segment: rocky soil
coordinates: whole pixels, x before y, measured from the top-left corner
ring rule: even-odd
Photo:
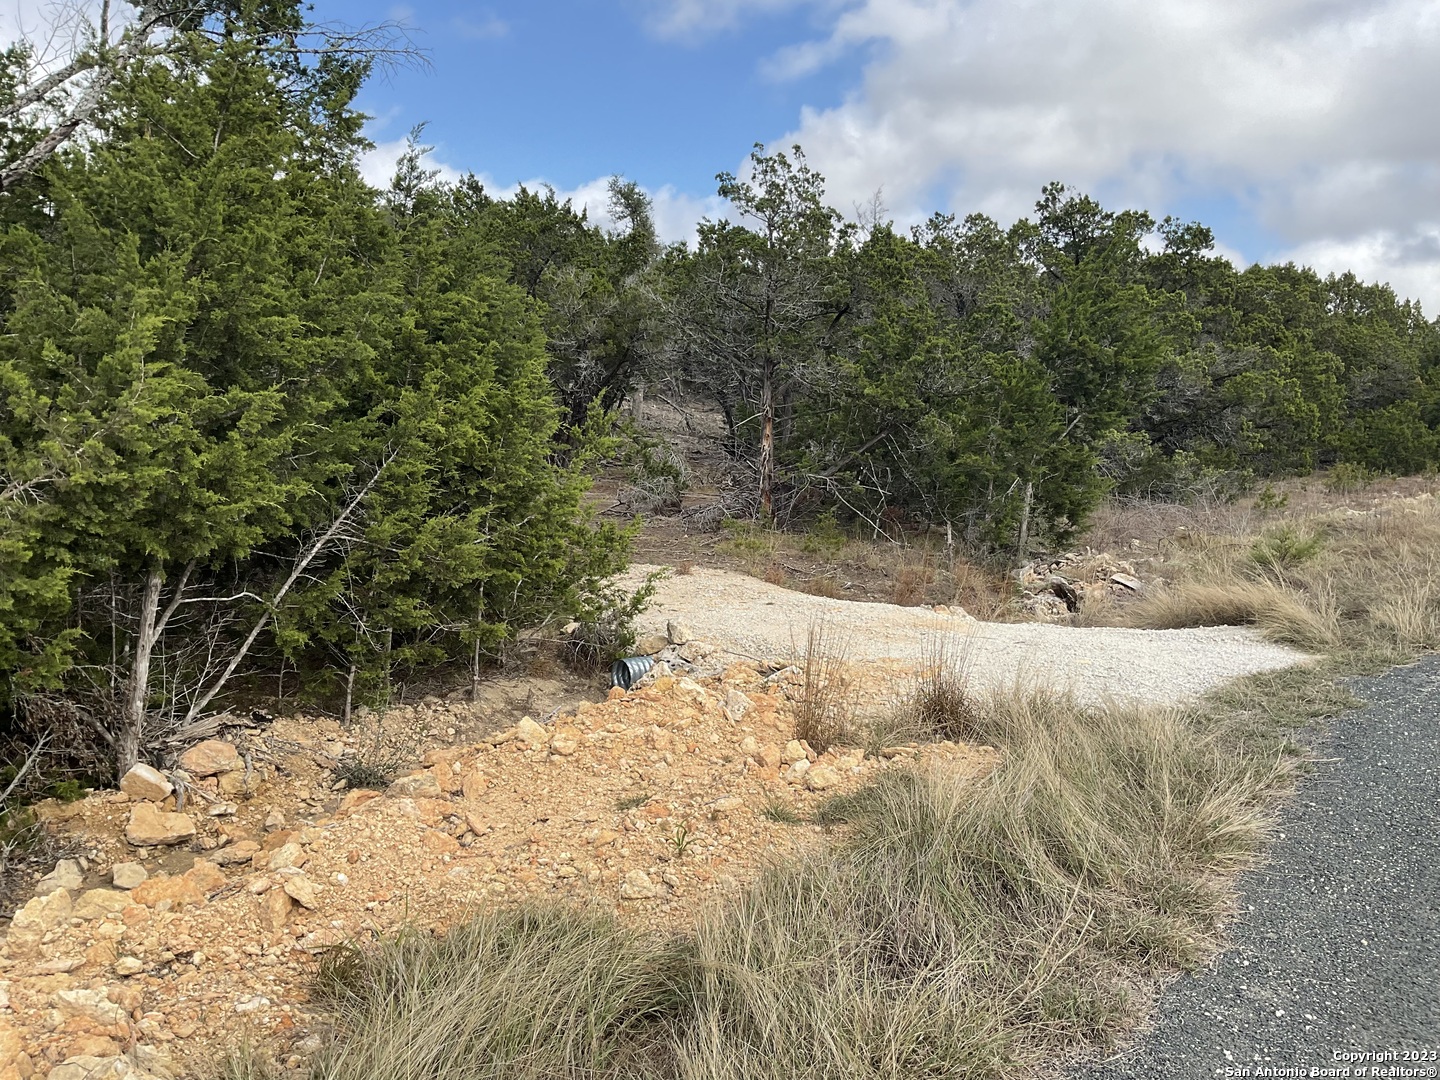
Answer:
[[[137,766],[117,790],[39,809],[76,858],[61,861],[14,916],[0,956],[0,1080],[128,1078],[142,1080],[205,1076],[226,1046],[242,1038],[273,1046],[297,1069],[319,1042],[308,993],[318,956],[336,944],[386,935],[406,926],[443,930],[482,906],[544,895],[604,904],[642,925],[677,930],[797,844],[818,842],[819,827],[803,823],[818,800],[923,757],[939,756],[967,777],[983,778],[999,761],[991,748],[955,744],[816,750],[795,739],[794,706],[803,694],[799,658],[812,623],[824,623],[827,649],[846,654],[847,697],[864,716],[900,707],[918,669],[943,646],[981,685],[1031,677],[1057,683],[1095,701],[1115,694],[1168,703],[1240,674],[1298,663],[1304,657],[1235,627],[1163,632],[977,622],[961,610],[849,602],[796,593],[724,570],[665,576],[641,624],[644,650],[661,662],[637,688],[588,701],[583,688],[543,679],[491,685],[476,703],[435,700],[360,718],[346,730],[333,720],[294,715],[193,746],[165,771]],[[1127,589],[1123,564],[1036,566],[1021,584],[1036,596],[1060,597],[1047,582],[1058,571],[1087,590]],[[632,586],[652,568],[636,567]]]
[[[309,717],[281,718],[262,731],[193,747],[168,774],[140,765],[113,791],[42,811],[85,855],[59,864],[14,918],[0,961],[0,1080],[181,1077],[198,1075],[242,1035],[278,1046],[296,1067],[317,1044],[307,990],[320,952],[340,942],[389,933],[406,924],[441,930],[482,905],[539,895],[606,903],[640,924],[678,928],[793,845],[815,841],[818,828],[779,821],[777,805],[804,817],[822,796],[855,787],[877,771],[936,754],[975,778],[988,774],[998,758],[989,748],[952,745],[886,748],[877,757],[842,747],[821,755],[793,739],[792,703],[800,673],[750,662],[700,680],[663,674],[644,687],[584,703],[546,725],[528,717],[478,743],[437,744],[385,790],[349,789],[337,778],[378,736]],[[465,706],[434,704],[388,714],[380,739],[394,741],[417,723],[434,733],[463,731]],[[856,693],[899,692],[862,682]]]

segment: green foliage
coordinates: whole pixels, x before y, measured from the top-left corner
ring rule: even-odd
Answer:
[[[1272,484],[1266,483],[1258,494],[1255,503],[1256,509],[1265,512],[1283,510],[1289,503],[1289,493],[1277,493]]]
[[[1352,494],[1361,490],[1376,480],[1377,476],[1372,470],[1361,464],[1342,460],[1327,471],[1324,482],[1327,490],[1337,494]]]
[[[349,107],[364,71],[329,61],[297,73],[265,46],[273,26],[239,13],[218,37],[180,34],[164,63],[142,66],[117,87],[102,138],[47,165],[45,197],[4,227],[0,355],[0,711],[14,697],[59,684],[110,734],[120,762],[193,712],[226,688],[215,669],[229,657],[242,677],[283,661],[309,672],[307,692],[385,701],[392,681],[425,664],[490,655],[522,629],[595,606],[598,587],[622,565],[626,536],[613,526],[595,527],[579,509],[594,441],[587,408],[572,425],[555,402],[541,308],[506,276],[467,216],[483,203],[471,188],[447,189],[424,167],[417,133],[390,190],[377,197],[357,173],[362,117]],[[146,670],[149,655],[164,656],[163,682]],[[138,632],[150,620],[160,627],[147,642]]]
[[[1250,555],[1253,562],[1265,569],[1281,572],[1299,567],[1313,560],[1325,548],[1324,539],[1318,534],[1304,532],[1290,525],[1285,525],[1266,533],[1252,545]]]

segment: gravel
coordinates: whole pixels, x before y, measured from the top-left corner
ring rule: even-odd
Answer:
[[[1306,661],[1306,654],[1265,641],[1259,633],[1248,628],[1214,627],[1160,631],[1113,628],[1085,628],[1035,623],[983,623],[952,607],[946,614],[929,608],[831,599],[796,592],[734,572],[699,568],[687,575],[671,574],[661,581],[648,609],[637,621],[641,633],[664,632],[669,619],[684,620],[698,639],[740,657],[788,662],[803,652],[811,622],[822,619],[828,638],[844,641],[849,660],[918,664],[938,636],[962,635],[968,649],[971,683],[981,688],[1030,680],[1069,689],[1084,701],[1124,698],[1162,704],[1185,700],[1241,675],[1291,666]],[[632,589],[656,566],[633,566],[621,583]]]
[[[1352,688],[1368,704],[1335,720],[1313,747],[1324,763],[1305,781],[1282,818],[1282,832],[1264,867],[1244,877],[1240,916],[1232,930],[1232,945],[1209,969],[1181,979],[1163,996],[1150,1033],[1117,1059],[1072,1074],[1090,1080],[1164,1077],[1183,1080],[1228,1076],[1440,1076],[1440,834],[1440,656],[1377,677],[1354,681]]]

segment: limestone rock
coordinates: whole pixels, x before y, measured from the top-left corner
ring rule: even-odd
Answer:
[[[84,966],[85,957],[60,957],[37,964],[37,971],[48,974],[64,974],[72,972]]]
[[[1109,579],[1111,582],[1133,592],[1142,592],[1144,589],[1144,584],[1138,579],[1130,575],[1118,572],[1111,575]]]
[[[209,817],[226,817],[236,815],[238,808],[235,803],[221,802],[216,802],[210,806],[207,812]]]
[[[822,791],[833,787],[839,783],[841,779],[840,774],[834,769],[827,766],[816,766],[806,770],[804,776],[804,784],[807,789],[815,791]]]
[[[28,958],[39,954],[41,940],[47,932],[72,916],[73,908],[70,892],[61,888],[44,897],[38,896],[32,899],[14,915],[8,935],[9,950],[11,958]]]
[[[140,960],[132,956],[125,956],[118,959],[114,966],[115,973],[123,977],[128,977],[141,973],[145,968],[145,964]]]
[[[200,906],[206,899],[204,892],[184,875],[176,876],[160,874],[143,883],[128,894],[131,902],[153,908],[168,902],[172,908],[182,908],[187,905]]]
[[[82,872],[79,863],[72,859],[61,859],[51,872],[40,879],[35,888],[35,896],[45,896],[60,889],[65,889],[73,891],[80,889],[83,879]]]
[[[272,871],[301,866],[306,860],[306,854],[299,844],[292,841],[281,846],[272,852],[268,861],[268,868]]]
[[[581,747],[583,737],[581,732],[573,728],[562,728],[555,733],[550,742],[550,748],[551,752],[561,756],[571,756]]]
[[[245,771],[242,767],[219,774],[217,778],[219,792],[226,797],[248,797],[251,793],[250,785]]]
[[[173,793],[173,786],[163,773],[144,763],[136,763],[120,781],[120,790],[136,799],[146,801],[161,802]]]
[[[669,643],[678,646],[687,644],[692,640],[693,634],[688,624],[680,620],[670,620],[667,624],[667,632]]]
[[[111,873],[112,881],[116,888],[128,890],[136,887],[143,883],[148,877],[148,873],[142,864],[132,862],[116,863],[112,868]]]
[[[438,799],[443,797],[444,793],[433,774],[427,770],[398,778],[390,784],[386,791],[387,795],[397,798],[419,798]]]
[[[781,756],[781,761],[786,764],[792,764],[802,760],[808,760],[808,756],[800,741],[791,739],[786,745]]]
[[[527,716],[522,718],[515,728],[517,738],[533,747],[547,746],[553,733]]]
[[[731,689],[726,692],[723,704],[723,710],[726,717],[731,723],[738,723],[752,706],[752,702],[742,691]]]
[[[645,872],[639,869],[633,869],[627,873],[621,881],[619,887],[619,895],[622,900],[633,900],[652,899],[659,895],[663,887],[656,885]]]
[[[70,1058],[50,1071],[47,1080],[123,1080],[155,1080],[155,1074],[136,1069],[128,1057],[121,1055],[108,1056],[78,1055]]]
[[[223,866],[231,866],[250,862],[261,849],[259,844],[253,841],[244,840],[221,848],[209,856],[212,861]]]
[[[635,649],[637,655],[653,655],[662,651],[671,643],[667,635],[656,633],[639,636],[636,642]]]
[[[727,796],[713,801],[709,807],[711,818],[717,820],[721,820],[732,816],[743,808],[745,804],[743,798],[738,796]]]
[[[739,745],[739,749],[742,754],[750,758],[759,759],[761,751],[760,745],[757,739],[752,735],[747,735]]]
[[[274,832],[284,828],[286,821],[284,813],[279,807],[275,807],[269,813],[264,822],[264,828],[266,832]]]
[[[803,782],[810,768],[809,760],[803,757],[792,763],[783,775],[785,780],[791,784],[799,784]]]
[[[314,883],[302,873],[286,878],[283,885],[284,892],[307,909],[313,910],[320,906]]]
[[[225,886],[227,880],[224,874],[215,863],[209,860],[199,860],[183,875],[185,879],[193,884],[204,893],[212,893]]]
[[[211,739],[197,744],[186,751],[179,758],[179,766],[195,777],[202,778],[243,769],[243,763],[234,744],[223,740]]]
[[[480,798],[489,787],[489,782],[483,773],[478,770],[474,770],[465,775],[461,785],[461,793],[464,799],[472,801]]]
[[[265,893],[261,901],[261,922],[270,932],[279,932],[287,926],[293,903],[291,896],[282,889],[271,889]]]
[[[773,744],[763,744],[760,749],[759,758],[761,764],[768,768],[778,768],[782,763],[783,754],[780,748]]]
[[[126,1011],[122,1006],[110,1001],[105,989],[72,989],[56,991],[52,997],[52,1003],[65,1017],[81,1017],[95,1023],[108,1026],[126,1023],[128,1019]]]
[[[115,889],[97,888],[84,892],[74,904],[72,912],[73,917],[89,921],[101,919],[111,913],[120,911],[133,902],[129,893]]]
[[[133,808],[126,830],[126,840],[134,846],[172,846],[191,840],[196,835],[196,826],[190,817],[181,813],[165,812],[148,802],[138,804]]]

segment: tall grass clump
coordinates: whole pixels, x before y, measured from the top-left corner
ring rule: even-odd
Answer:
[[[1337,644],[1339,632],[1334,611],[1311,601],[1298,591],[1267,581],[1238,581],[1218,583],[1185,583],[1167,590],[1154,592],[1132,608],[1129,615],[1132,625],[1150,629],[1174,629],[1198,626],[1255,625],[1276,641],[1308,648],[1323,649]]]
[[[792,703],[795,738],[804,741],[818,754],[852,737],[855,731],[855,699],[847,675],[848,642],[826,626],[822,619],[810,623],[803,656],[800,661],[803,682],[798,696]]]
[[[971,689],[969,677],[972,660],[972,648],[969,636],[936,634],[924,640],[919,672],[906,709],[910,723],[915,730],[931,737],[959,741],[971,740],[976,737],[980,705]]]
[[[565,906],[532,904],[515,909],[491,909],[440,936],[411,930],[390,941],[328,953],[317,978],[318,995],[331,1009],[337,1034],[312,1065],[311,1080],[429,1080],[440,1077],[545,1079],[567,1077],[669,1080],[674,1074],[672,1027],[678,1006],[687,1000],[683,954],[664,939],[622,926],[610,915]]]
[[[848,828],[830,850],[764,876],[735,907],[704,922],[697,936],[697,1012],[682,1049],[683,1076],[719,1080],[786,1078],[1013,1076],[1058,1053],[1109,1043],[1143,1003],[1126,988],[1173,966],[1193,966],[1204,957],[1230,901],[1223,874],[1248,862],[1268,830],[1268,800],[1288,768],[1277,759],[1258,760],[1235,752],[1216,731],[1198,728],[1193,715],[1171,710],[1083,710],[1065,698],[1022,691],[999,698],[984,711],[986,733],[1004,749],[1004,764],[985,782],[969,784],[940,769],[892,770],[864,790],[829,801],[821,817]]]

